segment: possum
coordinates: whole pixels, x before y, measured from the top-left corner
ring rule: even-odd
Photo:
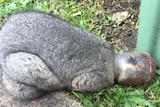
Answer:
[[[2,68],[3,76],[3,83],[7,91],[15,98],[26,100],[37,98],[44,95],[50,91],[56,91],[65,89],[69,90],[85,92],[91,92],[98,91],[113,84],[114,84],[114,54],[113,50],[109,44],[104,40],[89,32],[81,28],[75,26],[57,17],[57,16],[38,11],[23,11],[11,15],[8,19],[3,25],[0,31],[0,67]]]

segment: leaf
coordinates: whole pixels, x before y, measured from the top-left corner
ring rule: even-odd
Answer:
[[[114,22],[115,20],[117,24],[120,24],[130,16],[129,12],[127,11],[123,11],[125,12],[118,12],[114,14],[113,14],[112,18]]]
[[[127,99],[131,102],[133,102],[139,105],[145,104],[143,105],[150,107],[155,107],[151,102],[141,98],[137,97],[130,97]]]
[[[80,11],[77,12],[72,14],[71,17],[74,17],[82,14],[82,12]]]
[[[8,7],[12,10],[15,10],[17,8],[15,3],[10,3]]]
[[[6,0],[0,0],[0,4],[1,4]]]
[[[88,99],[86,97],[83,101],[84,104],[89,107],[94,107],[94,104],[92,103],[93,102]]]
[[[72,92],[75,96],[81,100],[83,100],[85,97],[82,93],[78,92],[76,92],[72,91]]]

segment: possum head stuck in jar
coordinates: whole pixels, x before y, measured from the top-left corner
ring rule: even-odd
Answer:
[[[115,56],[115,81],[120,84],[131,85],[143,85],[145,83],[150,83],[152,80],[156,72],[156,64],[154,60],[150,54],[149,53],[135,52],[123,52],[125,53],[121,53]]]

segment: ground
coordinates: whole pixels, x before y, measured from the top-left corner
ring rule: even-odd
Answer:
[[[122,50],[132,51],[136,50],[136,41],[138,26],[138,20],[139,12],[140,0],[36,0],[10,0],[10,2],[7,0],[0,0],[0,25],[5,22],[9,15],[17,11],[29,9],[30,10],[40,10],[49,13],[54,14],[66,20],[72,24],[80,27],[101,37],[109,42],[112,46],[116,53]],[[21,101],[16,100],[9,96],[2,88],[1,78],[2,72],[0,72],[0,107],[18,107],[22,106],[31,107],[43,106],[44,107],[52,107],[50,106],[65,107],[76,107],[80,106],[79,102],[80,103],[87,107],[160,107],[160,70],[158,70],[154,80],[150,85],[146,85],[137,87],[129,86],[125,86],[116,84],[112,86],[95,93],[66,92],[50,93],[42,98],[27,102]],[[129,13],[129,16],[119,23],[116,22],[116,20],[113,20],[113,16],[118,12],[123,12],[126,11]]]
[[[116,49],[121,50],[126,50],[131,51],[135,50],[136,46],[136,41],[138,26],[137,28],[138,18],[139,12],[140,0],[104,0],[104,9],[106,10],[106,14],[109,15],[111,15],[115,13],[120,12],[128,11],[130,15],[128,18],[127,18],[122,22],[118,25],[116,23],[116,28],[113,27],[115,23],[112,22],[108,25],[110,26],[103,26],[102,31],[102,33],[108,34],[109,36],[109,37],[105,39],[108,39],[106,40],[111,42],[111,43]]]

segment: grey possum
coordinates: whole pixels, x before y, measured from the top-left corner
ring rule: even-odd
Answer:
[[[25,11],[12,14],[8,19],[3,25],[0,31],[0,65],[3,71],[3,83],[8,92],[14,97],[20,99],[26,100],[33,99],[39,97],[43,95],[49,91],[54,91],[66,89],[77,91],[86,92],[98,91],[113,84],[114,82],[114,53],[112,48],[106,41],[87,31],[73,25],[53,15],[37,11]]]

